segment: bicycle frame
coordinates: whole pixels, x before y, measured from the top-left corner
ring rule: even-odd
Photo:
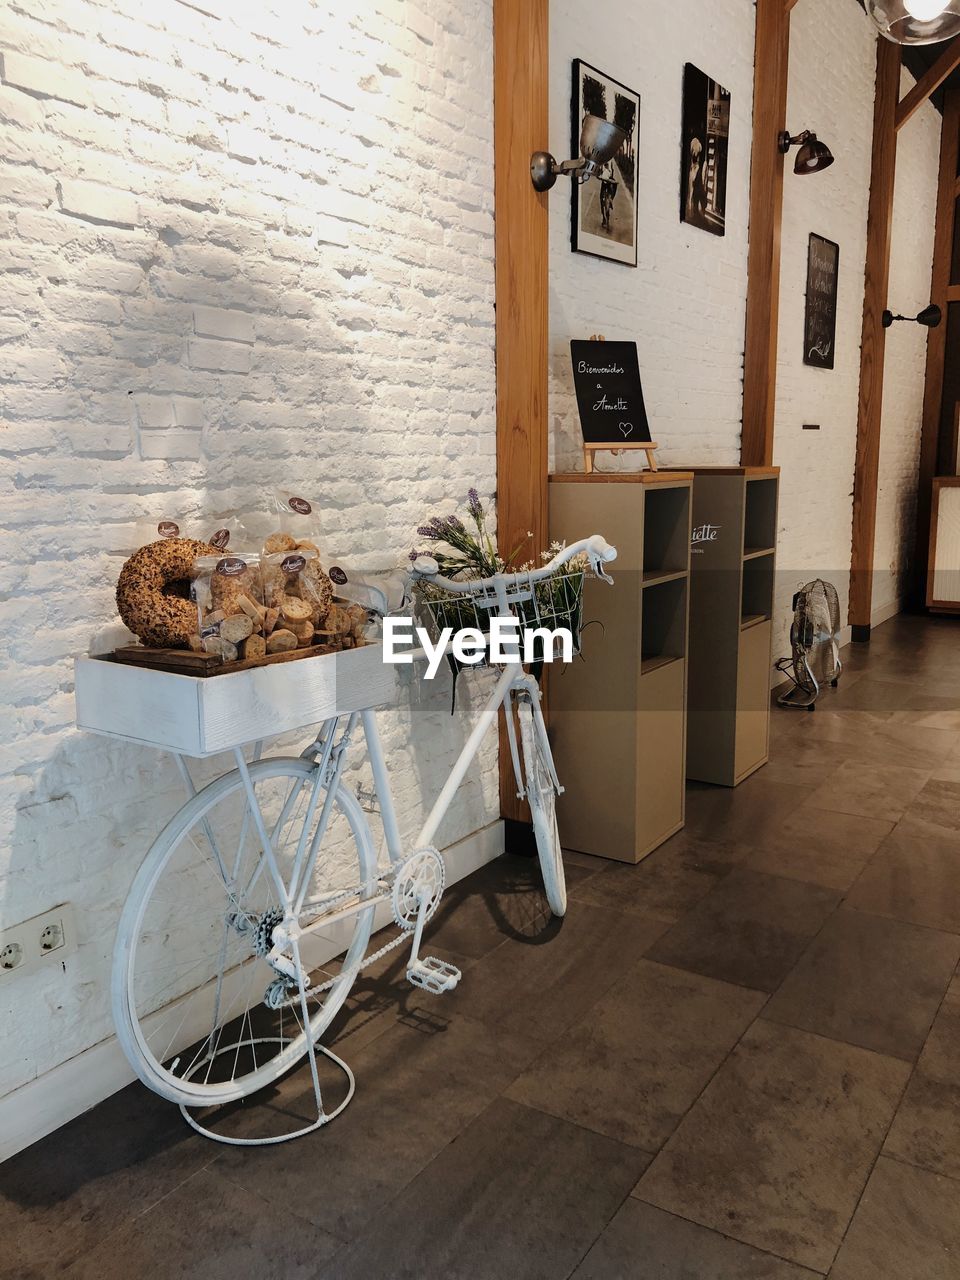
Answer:
[[[430,846],[487,733],[495,724],[500,708],[504,707],[509,745],[520,799],[525,793],[511,702],[513,693],[527,693],[539,728],[546,740],[537,682],[517,658],[505,664],[435,802],[411,846],[405,846],[399,828],[375,707],[351,715],[338,739],[338,719],[324,723],[315,741],[302,755],[316,757],[315,776],[289,885],[283,881],[242,753],[237,751],[238,766],[269,871],[285,911],[285,923],[276,927],[271,958],[281,970],[284,966],[283,949],[292,947],[299,968],[299,939],[326,930],[362,911],[390,901],[390,891],[381,878],[374,893],[365,892],[372,886],[358,885],[356,897],[337,910],[324,912],[307,925],[298,923],[302,911],[322,904],[308,901],[306,895],[341,778],[347,751],[357,724],[361,723],[374,783],[391,871],[397,870],[410,852]],[[308,850],[305,843],[323,789],[323,806]],[[274,828],[279,829],[289,813],[286,804]],[[552,779],[558,792],[562,791],[551,762]]]
[[[302,927],[298,920],[306,904],[307,891],[344,768],[346,751],[358,721],[362,722],[391,868],[396,871],[405,857],[374,708],[351,714],[340,738],[336,738],[338,720],[327,721],[304,757],[316,757],[316,773],[289,886],[284,884],[256,798],[242,750],[235,750],[238,766],[266,861],[285,912],[284,924],[275,928],[271,958],[282,968],[282,948],[292,945],[299,968],[298,938],[389,899],[381,876],[375,896],[364,896],[367,885],[358,886],[357,902],[321,916],[313,923]],[[525,691],[530,698],[540,736],[547,742],[537,683],[523,668],[518,637],[516,651],[506,663],[439,795],[415,840],[411,852],[430,846],[454,797],[501,707],[505,707],[509,747],[520,799],[525,793],[510,696],[515,691]],[[598,534],[563,549],[550,563],[536,570],[496,575],[481,581],[454,581],[438,575],[436,563],[428,557],[419,557],[413,568],[413,578],[431,578],[456,595],[485,589],[496,602],[487,608],[502,618],[513,618],[509,592],[520,582],[527,586],[544,579],[577,554],[586,554],[595,574],[611,582],[602,566],[616,557],[616,552]],[[305,844],[322,788],[327,790],[309,853]],[[558,794],[562,792],[548,748],[551,779]],[[419,944],[419,926],[414,943],[414,955]],[[287,818],[286,805],[277,826]]]

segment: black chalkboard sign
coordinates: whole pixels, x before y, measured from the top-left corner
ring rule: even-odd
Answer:
[[[838,244],[812,233],[809,238],[804,333],[804,347],[803,362],[808,365],[826,369],[834,369],[838,283],[839,249]]]
[[[651,440],[640,378],[636,342],[572,340],[570,345],[574,379],[583,438],[586,443],[626,444],[647,442]]]

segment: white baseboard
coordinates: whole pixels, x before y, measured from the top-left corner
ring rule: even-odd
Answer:
[[[0,1099],[0,1163],[91,1108],[133,1081],[135,1077],[116,1038],[111,1036]],[[454,884],[504,852],[503,822],[498,820],[443,850],[448,884]],[[390,909],[384,904],[375,917],[374,929],[380,929],[390,922]]]
[[[903,605],[903,601],[898,598],[872,610],[871,617],[871,628],[875,628],[901,612]]]
[[[871,631],[902,611],[903,601],[898,599],[884,604],[872,610],[871,615]],[[841,629],[840,636],[840,648],[852,643],[852,627],[848,624]]]

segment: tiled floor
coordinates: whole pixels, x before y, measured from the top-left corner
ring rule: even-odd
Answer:
[[[848,651],[845,679],[812,714],[774,710],[771,764],[733,792],[691,786],[686,830],[634,869],[574,855],[569,859],[570,910],[562,926],[547,920],[527,862],[503,858],[449,891],[432,932],[430,950],[459,962],[465,976],[458,991],[437,1001],[404,985],[400,961],[364,973],[337,1028],[336,1045],[358,1075],[357,1097],[329,1128],[286,1147],[224,1150],[190,1133],[175,1110],[136,1085],[0,1168],[0,1277],[6,1280],[155,1277],[410,1280],[803,1280],[958,1280],[960,1262],[960,622],[903,618],[878,629],[868,650]],[[269,1117],[305,1108],[310,1081],[300,1072],[265,1101]],[[267,1122],[262,1106],[233,1116],[236,1131],[252,1133]]]

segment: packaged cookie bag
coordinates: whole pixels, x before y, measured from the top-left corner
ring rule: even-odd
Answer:
[[[218,656],[223,663],[261,658],[267,653],[266,624],[269,610],[265,607],[260,555],[256,553],[235,552],[231,554],[202,556],[195,561],[191,589],[192,596],[197,608],[198,622],[197,634],[191,638],[191,648]]]
[[[318,511],[313,503],[300,495],[284,490],[275,490],[274,495],[274,505],[278,529],[267,537],[263,547],[264,554],[270,555],[299,550],[315,551],[319,556],[323,545],[323,533]]]
[[[320,629],[330,609],[333,595],[332,585],[321,564],[318,551],[313,547],[304,546],[279,550],[263,556],[264,605],[267,611],[267,624],[273,624],[267,638],[267,653],[278,652],[295,647],[306,648],[313,644],[316,631]]]

